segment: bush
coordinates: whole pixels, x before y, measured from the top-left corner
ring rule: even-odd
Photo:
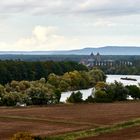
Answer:
[[[73,92],[69,98],[68,97],[67,102],[74,103],[78,103],[83,102],[82,95],[83,94],[79,91],[75,93]]]
[[[110,99],[111,97],[113,101],[123,101],[127,100],[127,97],[129,93],[128,89],[125,87],[124,86],[122,83],[115,81],[115,83],[113,83],[107,86],[106,91],[106,92],[108,95],[109,97],[110,95]]]
[[[56,97],[56,103],[59,103],[60,101],[61,95],[61,91],[58,89],[57,88],[54,92],[54,93]]]
[[[132,98],[136,99],[140,99],[140,88],[135,85],[129,85],[131,86],[127,86],[125,87],[129,90],[129,94]]]
[[[90,81],[90,82],[92,86],[95,86],[97,82],[102,81],[106,81],[106,76],[102,70],[95,68],[89,71]]]
[[[88,97],[85,101],[85,102],[90,103],[94,103],[95,101],[95,100],[92,96],[92,95]]]
[[[112,100],[105,91],[99,90],[95,92],[95,98],[94,96],[95,102],[112,102]]]
[[[97,69],[93,69],[93,70],[86,72],[88,71],[80,71],[74,70],[74,71],[63,73],[65,72],[60,73],[63,75],[58,75],[48,72],[49,76],[45,77],[47,78],[41,78],[40,80],[32,81],[24,81],[26,80],[20,81],[15,81],[19,79],[14,80],[4,86],[0,85],[0,106],[4,105],[9,106],[15,106],[18,102],[19,104],[36,105],[41,105],[54,104],[59,103],[61,96],[61,92],[64,91],[84,89],[91,87],[95,84],[100,81],[104,81],[105,80],[105,76],[103,72],[102,71]],[[82,102],[82,94],[79,92],[72,94],[68,101],[73,103]],[[100,82],[97,86],[99,86],[103,87],[104,83]],[[34,74],[39,78],[42,74]],[[36,65],[40,73],[40,67]],[[78,70],[80,70],[77,66]],[[32,79],[33,78],[29,79],[32,80]],[[38,61],[37,64],[39,63]]]
[[[27,132],[18,132],[18,133],[14,135],[11,139],[12,140],[35,140],[35,137],[31,134]]]
[[[3,105],[10,106],[15,106],[17,102],[18,98],[18,94],[13,92],[9,92],[11,93],[5,93],[5,95],[4,95],[2,100],[3,104]]]
[[[33,87],[29,89],[28,92],[29,97],[30,97],[33,104],[34,105],[43,105],[52,103],[55,99],[54,97],[53,99],[54,94],[52,90],[48,90],[48,88],[46,87]]]

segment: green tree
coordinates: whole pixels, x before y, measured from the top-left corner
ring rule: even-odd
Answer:
[[[122,101],[127,100],[127,97],[129,93],[128,89],[125,87],[124,86],[122,83],[115,81],[116,82],[111,84],[107,87],[106,91],[108,94],[109,95],[112,97],[113,101]]]
[[[125,87],[129,90],[129,94],[132,98],[136,99],[140,99],[140,88],[135,85],[129,85],[131,86],[127,86]]]
[[[60,81],[60,77],[53,73],[51,73],[48,77],[48,78],[47,82],[57,88],[58,88]]]
[[[97,82],[101,81],[105,81],[106,79],[106,75],[103,73],[104,72],[98,69],[95,68],[91,70],[90,69],[89,74],[91,85],[95,86]]]
[[[56,99],[55,103],[59,103],[61,96],[61,91],[59,89],[55,89],[54,93],[55,95],[55,99]]]
[[[99,90],[95,92],[95,97],[94,98],[95,102],[112,102],[112,100],[111,100],[106,92],[101,90]]]
[[[97,91],[98,90],[106,90],[107,86],[108,86],[107,83],[103,82],[98,82],[95,87]]]
[[[0,85],[0,105],[3,105],[3,97],[6,92],[4,86]]]
[[[79,91],[75,93],[73,92],[69,98],[68,97],[67,102],[74,103],[79,103],[83,102],[82,97],[82,93]]]
[[[66,81],[62,79],[59,84],[59,88],[62,92],[67,91],[68,91],[70,86]]]
[[[5,93],[3,97],[3,104],[7,106],[15,106],[19,98],[18,99],[18,94],[14,92],[8,92],[10,93]]]

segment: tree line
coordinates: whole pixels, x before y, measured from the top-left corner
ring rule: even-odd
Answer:
[[[121,101],[125,101],[130,99],[130,97],[134,100],[139,100],[140,98],[140,86],[133,85],[129,85],[125,86],[120,82],[115,81],[114,83],[109,84],[102,82],[97,83],[96,87],[95,85],[96,91],[94,96],[94,100],[97,102],[108,102]]]
[[[12,81],[13,80],[21,81],[22,80],[26,80],[31,81],[40,79],[41,77],[45,77],[47,80],[47,78],[50,73],[54,73],[58,75],[62,75],[66,72],[72,71],[75,70],[81,71],[83,70],[87,70],[87,67],[77,63],[78,62],[55,62],[51,61],[43,62],[30,62],[18,61],[6,60],[4,61],[0,61],[0,84],[5,84]]]
[[[49,74],[47,80],[44,78],[39,79],[41,80],[30,81],[26,81],[24,80],[20,81],[12,80],[11,82],[4,85],[0,85],[0,105],[3,106],[13,106],[22,104],[31,105],[40,105],[55,104],[59,103],[61,97],[61,93],[62,91],[75,90],[83,88],[86,88],[95,86],[97,82],[106,80],[106,76],[105,75],[102,71],[97,69],[92,69],[94,70],[86,71],[76,71],[76,70],[69,72],[67,72],[62,75],[57,75],[53,73]]]
[[[115,74],[130,75],[140,75],[140,60],[139,59],[137,60],[131,60],[129,61],[133,63],[133,65],[132,66],[124,65],[117,64],[120,62],[118,61],[115,62],[117,63],[111,66],[99,66],[98,68],[102,69],[106,74]]]
[[[96,102],[99,103],[110,102],[121,101],[125,101],[131,99],[136,100],[140,100],[140,84],[139,86],[133,85],[129,85],[125,86],[121,83],[116,81],[114,83],[108,84],[104,82],[98,82],[95,87],[95,88],[92,93],[91,96],[89,96],[84,102],[82,98],[82,93],[79,92],[79,91],[75,93],[73,92],[69,98],[68,97],[67,102],[74,103],[80,103],[85,102],[92,103]]]

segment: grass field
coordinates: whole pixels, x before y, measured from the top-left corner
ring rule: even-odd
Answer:
[[[77,139],[80,140],[140,140],[140,126],[133,126],[135,127],[130,127],[129,129],[129,127],[125,129],[120,130],[109,133],[105,133],[97,136],[85,138]]]
[[[120,136],[129,139],[140,138],[140,120],[137,119],[140,118],[140,102],[130,102],[128,103],[120,103],[98,104],[81,104],[73,105],[75,104],[65,105],[59,105],[44,107],[38,107],[16,108],[0,108],[0,140],[6,140],[10,138],[14,133],[21,131],[29,131],[35,135],[46,136],[64,136],[67,140],[67,136],[74,135],[76,139],[79,138],[83,140],[105,139],[116,138],[120,139]],[[90,138],[81,138],[84,136],[88,137]],[[89,137],[94,135],[98,135],[94,137]],[[126,121],[127,123],[122,124]],[[136,132],[135,134],[134,136],[134,132]]]

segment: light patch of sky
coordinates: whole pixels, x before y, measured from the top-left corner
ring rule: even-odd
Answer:
[[[117,2],[114,0],[104,0],[101,2],[94,0],[78,0],[75,2],[72,0],[68,2],[61,0],[54,1],[50,0],[40,2],[40,4],[38,0],[32,1],[34,0],[23,0],[18,3],[18,0],[14,0],[13,3],[7,0],[6,1],[2,0],[2,6],[0,6],[0,12],[1,10],[0,19],[0,44],[6,44],[7,48],[10,43],[14,43],[13,47],[14,47],[20,44],[21,45],[20,50],[24,49],[23,45],[27,45],[31,44],[35,46],[36,50],[46,50],[45,44],[40,42],[37,42],[36,38],[32,38],[34,29],[39,26],[43,29],[50,27],[58,28],[56,32],[49,37],[50,41],[46,40],[45,39],[46,47],[48,42],[52,49],[60,49],[81,48],[89,46],[97,47],[95,46],[118,45],[133,45],[140,46],[140,39],[139,41],[140,33],[140,24],[139,3],[133,2],[129,0],[123,1],[118,0]],[[58,45],[50,42],[53,39],[59,39],[62,41],[58,41]],[[0,46],[0,50],[5,48]],[[50,51],[51,49],[49,46],[48,48]],[[7,11],[4,10],[8,7]],[[33,46],[30,50],[34,49]],[[73,6],[73,1],[75,4]],[[24,44],[23,40],[26,42]],[[46,36],[42,36],[43,38]]]

